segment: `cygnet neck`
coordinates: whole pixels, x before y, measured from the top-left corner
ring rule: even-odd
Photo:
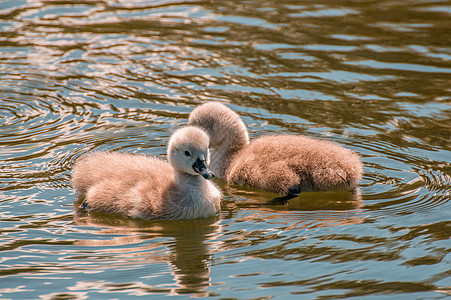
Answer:
[[[217,177],[223,178],[231,162],[234,155],[249,144],[249,137],[247,129],[244,123],[236,113],[221,103],[212,102],[208,102],[199,106],[192,111],[189,118],[189,124],[201,127],[209,134],[210,140],[211,160],[210,167]]]
[[[249,140],[247,130],[237,132],[237,128],[233,128],[236,130],[230,130],[221,142],[211,146],[211,168],[217,177],[224,178],[226,174],[227,170],[236,154],[249,144]]]
[[[191,189],[197,186],[201,186],[207,180],[202,177],[203,176],[190,174],[181,171],[175,170],[174,174],[175,180],[175,184],[177,188],[177,189],[182,191],[187,189]]]

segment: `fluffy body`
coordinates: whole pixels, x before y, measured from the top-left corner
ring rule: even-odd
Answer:
[[[328,191],[355,190],[362,176],[363,168],[358,154],[333,142],[315,139],[299,135],[268,135],[249,142],[248,132],[244,124],[237,114],[221,103],[209,102],[195,108],[191,113],[189,119],[189,125],[199,126],[210,135],[211,161],[211,167],[217,176],[223,178],[229,183],[252,187],[284,195],[293,193],[293,189],[300,191]]]
[[[73,170],[72,183],[79,196],[85,198],[84,206],[89,210],[104,212],[132,218],[153,219],[192,219],[212,216],[217,214],[220,208],[221,192],[212,182],[206,180],[192,169],[193,160],[203,155],[207,160],[208,146],[208,136],[200,128],[186,127],[179,130],[171,137],[168,149],[168,156],[170,163],[154,157],[116,152],[100,152],[94,153],[77,161]],[[186,151],[190,151],[190,157],[184,157]]]

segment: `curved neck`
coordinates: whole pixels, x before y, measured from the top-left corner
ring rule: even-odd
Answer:
[[[189,124],[200,127],[206,131],[210,138],[210,142],[209,147],[211,151],[211,160],[210,167],[217,177],[224,178],[234,156],[243,148],[249,144],[249,135],[245,123],[240,119],[239,115],[221,103],[212,102],[208,102],[201,105],[192,111],[189,118]]]
[[[224,179],[226,175],[228,169],[235,156],[245,145],[241,146],[226,146],[214,148],[211,149],[211,160],[210,167],[214,174],[218,177]]]
[[[217,177],[221,178],[225,178],[226,173],[236,154],[249,144],[249,138],[247,130],[244,124],[237,124],[237,126],[233,128],[228,128],[225,134],[221,135],[216,134],[215,138],[213,139],[213,143],[210,144],[211,160],[210,164],[210,168]]]

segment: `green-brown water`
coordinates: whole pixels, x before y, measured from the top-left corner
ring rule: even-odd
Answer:
[[[444,299],[451,296],[450,240],[451,234],[451,1],[123,1],[33,1],[9,0],[0,3],[0,299],[112,299],[157,296],[255,299]],[[252,137],[270,133],[300,134],[335,141],[361,154],[365,167],[360,200],[343,193],[304,193],[286,206],[262,207],[254,204],[271,199],[275,195],[218,182],[226,195],[219,218],[190,221],[132,221],[104,215],[75,216],[72,203],[76,197],[70,185],[71,167],[78,157],[95,150],[115,150],[164,156],[169,134],[186,123],[191,108],[206,101],[221,101],[242,115]]]

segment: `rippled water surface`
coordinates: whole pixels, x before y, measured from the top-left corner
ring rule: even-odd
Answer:
[[[341,298],[400,299],[444,299],[451,296],[450,240],[451,228],[451,2],[438,0],[388,1],[227,1],[124,1],[57,1],[7,0],[0,3],[0,299],[107,299],[146,296],[202,297],[248,299],[337,299]],[[252,138],[271,133],[301,134],[317,138],[333,140],[361,154],[365,167],[360,200],[343,193],[305,193],[285,206],[268,207],[255,205],[273,198],[272,194],[230,185],[216,179],[226,195],[218,218],[189,221],[149,221],[127,220],[105,215],[76,216],[72,207],[76,196],[70,184],[71,169],[77,158],[94,150],[115,150],[164,156],[169,134],[185,124],[192,108],[207,101],[221,101],[239,113],[247,124]]]

